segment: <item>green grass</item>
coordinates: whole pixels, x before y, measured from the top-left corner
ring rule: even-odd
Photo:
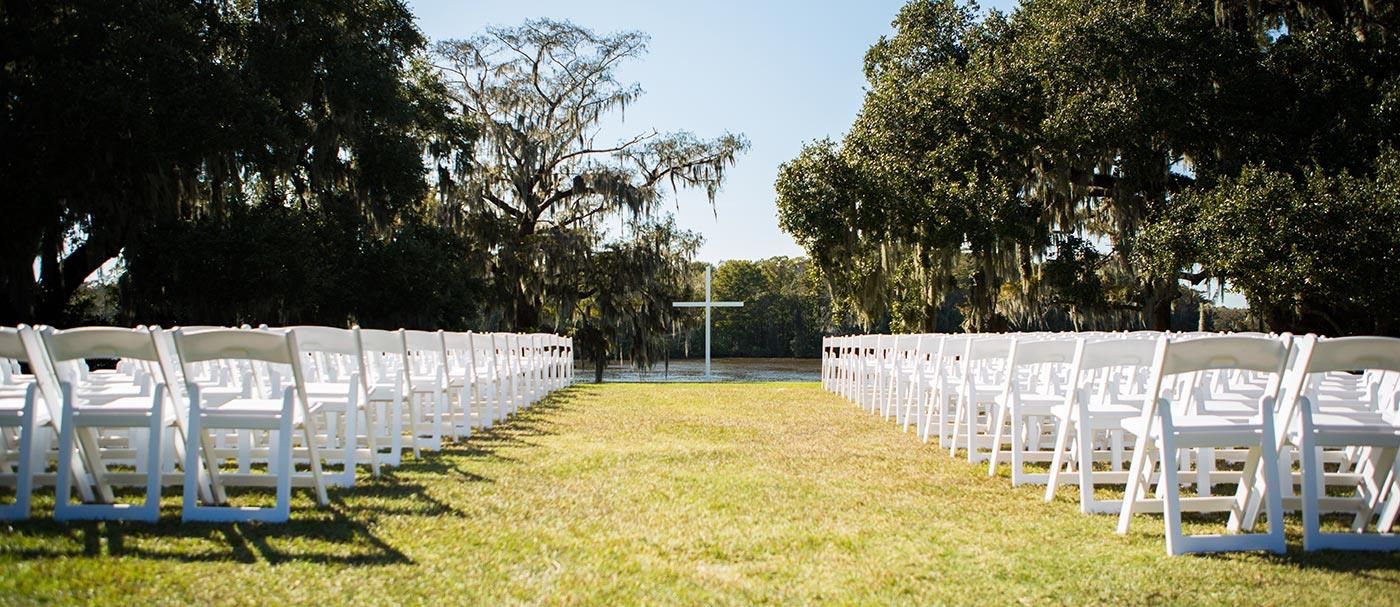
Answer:
[[[297,491],[292,523],[281,525],[180,524],[173,492],[159,524],[53,524],[43,500],[34,520],[0,527],[0,603],[363,604],[526,603],[659,604],[842,603],[1302,603],[1394,604],[1400,600],[1400,554],[1300,553],[1295,521],[1290,521],[1290,553],[1168,558],[1164,553],[1160,517],[1142,516],[1127,537],[1114,534],[1115,517],[1080,515],[1069,491],[1056,503],[1042,503],[1040,487],[1016,488],[938,450],[810,384],[621,384],[570,388],[505,424],[348,490],[332,491],[332,508],[316,510],[305,491]]]

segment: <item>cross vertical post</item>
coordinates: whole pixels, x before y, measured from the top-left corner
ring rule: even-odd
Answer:
[[[712,307],[742,307],[745,302],[716,302],[712,300],[712,280],[711,267],[707,264],[705,268],[705,299],[701,302],[673,302],[673,307],[703,307],[705,311],[705,375],[707,379],[711,378],[711,363]]]
[[[705,348],[705,375],[707,378],[711,377],[711,335],[712,313],[711,272],[711,268],[707,265],[705,269],[705,329],[706,333]]]

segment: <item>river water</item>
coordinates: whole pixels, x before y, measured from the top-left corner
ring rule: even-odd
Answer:
[[[619,366],[615,360],[604,372],[605,382],[759,382],[820,381],[820,359],[771,358],[712,358],[712,377],[707,380],[704,374],[704,359],[683,359],[670,361],[669,368],[661,363],[647,371],[639,371],[627,363]],[[594,372],[592,365],[578,361],[575,372],[577,381],[585,382],[593,380]]]

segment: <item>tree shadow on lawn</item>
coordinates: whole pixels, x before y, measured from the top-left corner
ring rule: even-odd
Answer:
[[[445,444],[440,452],[424,452],[420,458],[407,460],[398,468],[386,468],[378,479],[362,474],[355,487],[330,489],[331,505],[325,508],[311,507],[305,490],[294,491],[293,520],[280,524],[248,523],[181,523],[177,508],[166,506],[161,520],[154,524],[134,522],[58,522],[51,519],[51,511],[37,510],[30,520],[9,522],[8,536],[43,539],[42,547],[0,548],[0,555],[29,559],[109,556],[189,562],[285,563],[294,562],[364,566],[413,564],[412,559],[373,532],[373,524],[383,517],[402,516],[428,518],[467,516],[461,510],[430,495],[421,476],[450,475],[453,481],[495,482],[461,467],[462,460],[492,460],[518,465],[519,460],[499,454],[502,448],[533,448],[539,446],[525,438],[555,435],[556,415],[566,410],[576,396],[566,389],[462,441]],[[270,506],[270,492],[264,489],[231,489],[231,497],[255,496]],[[167,503],[179,503],[180,489],[171,487],[164,492]]]

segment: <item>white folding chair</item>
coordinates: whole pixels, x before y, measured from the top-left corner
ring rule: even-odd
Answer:
[[[58,473],[60,478],[69,476],[74,455],[83,459],[96,485],[98,496],[110,495],[112,486],[145,486],[145,501],[138,505],[119,503],[71,503],[68,484],[58,484],[54,515],[56,520],[131,520],[151,522],[158,520],[161,486],[182,482],[182,473],[164,473],[166,435],[169,430],[176,457],[183,455],[185,428],[177,422],[178,401],[169,394],[166,383],[157,381],[146,395],[113,378],[96,386],[79,380],[77,371],[59,379],[63,397]],[[86,367],[86,359],[107,358],[145,362],[155,366],[166,365],[157,347],[155,336],[148,330],[107,327],[88,327],[59,331],[46,331],[41,335],[54,369],[70,366]],[[104,446],[97,433],[104,430],[120,429],[121,433],[109,437],[107,443],[120,439],[121,445]],[[111,464],[132,466],[135,472],[109,470]],[[80,450],[76,441],[84,442]]]
[[[1052,500],[1068,464],[1072,463],[1077,474],[1066,474],[1069,480],[1079,485],[1081,511],[1085,513],[1117,513],[1123,503],[1119,500],[1100,500],[1094,497],[1095,489],[1102,485],[1121,485],[1127,482],[1127,470],[1123,469],[1124,420],[1141,417],[1146,385],[1136,385],[1142,374],[1153,370],[1157,341],[1153,339],[1089,338],[1078,339],[1065,406],[1055,409],[1058,429],[1045,496],[1046,501]],[[1107,450],[1096,449],[1098,435],[1105,435]],[[1102,455],[1108,457],[1107,470],[1095,469]]]
[[[892,337],[891,359],[886,371],[886,388],[883,392],[882,415],[887,420],[893,418],[896,424],[905,424],[905,408],[900,406],[908,399],[909,393],[914,392],[917,381],[919,349],[921,343],[919,335],[898,335]]]
[[[445,354],[445,372],[449,398],[455,397],[457,405],[453,415],[460,414],[460,419],[454,418],[454,435],[460,438],[470,435],[474,427],[486,427],[483,410],[482,383],[477,377],[478,369],[475,362],[476,352],[472,345],[472,337],[471,333],[451,332],[442,332],[443,349]]]
[[[1047,482],[1048,474],[1031,473],[1026,470],[1026,460],[1049,462],[1055,453],[1041,448],[1042,442],[1051,443],[1045,436],[1054,430],[1055,410],[1062,409],[1071,389],[1069,374],[1079,340],[1064,337],[1039,339],[1022,337],[1012,341],[1002,393],[996,398],[997,410],[992,435],[988,474],[995,475],[1000,461],[1000,454],[1006,439],[1005,431],[1009,422],[1011,478],[1013,486],[1028,482]]]
[[[512,333],[493,333],[491,336],[493,345],[497,352],[496,359],[498,366],[497,373],[503,383],[502,387],[506,405],[502,415],[502,419],[519,411],[521,404],[521,384],[522,374],[519,369],[520,361],[518,342],[518,336]]]
[[[1164,515],[1167,553],[1173,555],[1198,552],[1265,550],[1280,553],[1285,551],[1280,484],[1273,411],[1281,376],[1288,361],[1290,347],[1282,341],[1269,338],[1226,336],[1176,340],[1164,336],[1158,341],[1155,369],[1141,417],[1136,418],[1133,434],[1138,437],[1118,523],[1118,533],[1127,533],[1133,513],[1161,510]],[[1197,389],[1163,395],[1162,386],[1168,377],[1211,371],[1247,371],[1269,375],[1270,385],[1255,403],[1251,415],[1211,413],[1205,402],[1190,402],[1201,397]],[[1182,497],[1177,472],[1186,450],[1243,447],[1248,450],[1235,497]],[[1226,535],[1186,535],[1182,528],[1182,510],[1202,512],[1221,511],[1230,512],[1229,532],[1239,531],[1254,491],[1264,491],[1270,530],[1266,533],[1233,533]],[[1159,455],[1161,470],[1159,492],[1164,496],[1162,500],[1143,499],[1148,493],[1154,467],[1149,460],[1150,451]]]
[[[408,404],[410,420],[417,419],[417,413],[407,395],[407,388],[403,366],[407,363],[403,337],[396,331],[357,328],[361,350],[360,375],[365,385],[366,407],[375,408],[367,431],[375,433],[377,448],[388,452],[376,451],[374,461],[382,465],[397,466],[401,464],[404,447],[404,408]],[[415,456],[419,453],[416,438],[411,438],[409,444]],[[410,437],[416,437],[418,432],[410,427]]]
[[[917,336],[918,341],[910,367],[908,386],[904,399],[902,422],[902,429],[907,432],[911,424],[917,433],[926,441],[926,429],[929,423],[925,416],[928,414],[927,402],[933,390],[932,380],[936,377],[938,353],[946,336],[926,334]]]
[[[957,424],[956,409],[964,376],[963,369],[967,364],[965,356],[968,343],[974,337],[966,335],[949,335],[943,337],[929,364],[931,376],[927,377],[928,389],[924,427],[921,432],[922,441],[927,442],[936,429],[939,449],[952,448],[953,426]]]
[[[238,521],[285,522],[289,517],[292,485],[313,487],[318,505],[328,505],[313,417],[308,409],[309,402],[294,333],[287,331],[217,329],[191,332],[180,331],[174,336],[185,377],[192,377],[195,364],[217,360],[242,360],[278,366],[289,371],[291,384],[281,388],[273,381],[268,389],[280,392],[280,398],[237,398],[220,403],[205,401],[200,395],[198,382],[188,386],[190,398],[189,430],[186,455],[183,520],[229,522]],[[262,508],[201,505],[197,499],[199,457],[217,457],[212,453],[202,453],[200,437],[213,428],[258,430],[276,433],[269,442],[268,474],[221,472],[213,481],[224,485],[275,486],[275,507]],[[294,432],[300,430],[310,472],[297,474],[294,464]]]
[[[977,463],[990,456],[992,435],[982,430],[991,430],[996,400],[1001,391],[1007,361],[1014,339],[1005,335],[977,335],[968,340],[962,363],[962,377],[958,387],[955,414],[953,418],[949,448],[950,456],[955,455],[960,437],[964,438],[962,446],[966,451],[966,458],[969,463]]]
[[[416,413],[412,422],[416,447],[431,450],[441,450],[444,428],[450,436],[454,428],[445,426],[449,423],[446,370],[446,357],[441,336],[435,332],[412,330],[400,330],[405,356],[403,370],[411,410]]]
[[[42,386],[38,377],[32,373],[26,378],[20,378],[16,369],[7,369],[7,391],[0,394],[0,455],[0,481],[15,486],[15,502],[0,507],[0,520],[28,519],[34,486],[46,480],[55,485],[76,486],[83,501],[92,501],[95,496],[82,458],[75,454],[69,457],[70,472],[66,477],[46,474],[50,451],[61,430],[61,391],[58,385],[47,381]],[[42,376],[47,356],[39,339],[28,325],[20,325],[16,328],[0,327],[0,359],[28,364]]]
[[[483,417],[481,421],[482,428],[488,428],[506,416],[508,405],[508,393],[505,375],[502,371],[503,355],[496,346],[499,338],[493,333],[470,333],[469,338],[473,353],[474,377],[479,386],[478,390],[483,400]]]
[[[318,419],[317,428],[321,431],[319,449],[326,464],[340,464],[341,472],[335,473],[323,470],[323,477],[330,486],[348,487],[354,485],[358,465],[363,462],[369,465],[374,476],[379,474],[378,450],[372,408],[364,406],[366,389],[360,371],[362,356],[356,330],[316,326],[296,326],[286,328],[295,336],[298,352],[301,356],[309,412]]]
[[[1388,337],[1350,337],[1331,339],[1317,339],[1311,336],[1298,340],[1299,354],[1295,363],[1299,372],[1292,397],[1281,411],[1281,423],[1288,443],[1297,448],[1301,455],[1303,539],[1305,550],[1333,549],[1348,550],[1400,550],[1400,534],[1388,533],[1400,506],[1393,496],[1400,495],[1400,483],[1395,466],[1400,447],[1400,419],[1394,411],[1378,411],[1371,402],[1337,402],[1333,399],[1310,398],[1301,394],[1304,378],[1319,384],[1329,374],[1354,373],[1365,371],[1400,372],[1400,339]],[[1329,496],[1325,489],[1329,483],[1323,465],[1323,449],[1353,449],[1359,452],[1351,474],[1342,475],[1352,491],[1351,496]],[[1346,533],[1321,531],[1320,514],[1324,508],[1329,511],[1350,511],[1353,515],[1351,530]],[[1364,532],[1379,511],[1374,533]],[[1387,505],[1383,500],[1388,493],[1392,497]]]

